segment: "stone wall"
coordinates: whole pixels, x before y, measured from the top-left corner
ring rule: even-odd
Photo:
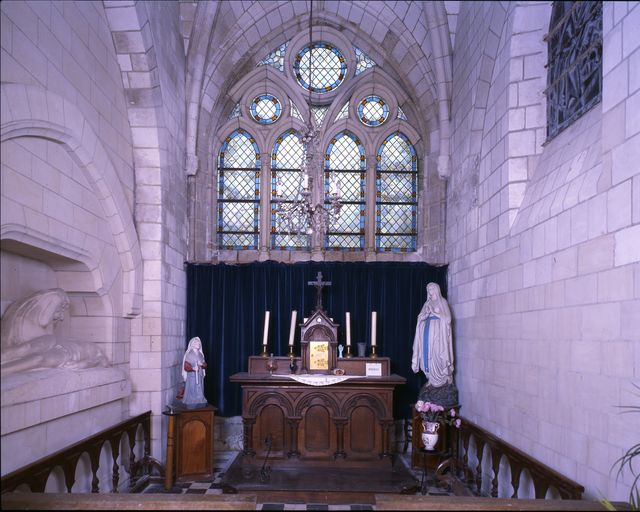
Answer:
[[[620,405],[638,405],[633,386],[640,374],[640,170],[638,166],[640,142],[637,108],[640,84],[633,62],[640,59],[638,31],[631,28],[640,19],[640,6],[633,2],[604,2],[604,100],[556,138],[544,145],[545,106],[543,92],[546,82],[546,43],[541,39],[548,29],[550,7],[546,2],[484,3],[461,2],[454,55],[453,136],[462,151],[453,150],[453,168],[447,209],[447,255],[450,263],[449,299],[452,307],[457,364],[456,379],[461,392],[462,414],[546,464],[584,485],[589,498],[627,499],[631,480],[628,473],[618,481],[610,470],[615,460],[637,441],[640,418],[621,414]],[[477,203],[469,202],[469,192],[477,184]]]

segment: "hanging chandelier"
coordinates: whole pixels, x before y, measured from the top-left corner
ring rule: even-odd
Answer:
[[[287,232],[292,235],[306,234],[311,235],[316,234],[320,237],[318,241],[326,234],[332,222],[338,219],[342,205],[341,198],[340,182],[332,174],[329,183],[329,192],[325,194],[324,186],[313,186],[316,178],[322,180],[324,159],[321,153],[319,131],[314,125],[312,110],[312,80],[314,65],[314,57],[312,31],[313,0],[310,3],[309,28],[309,51],[308,78],[307,121],[304,134],[301,138],[302,150],[300,169],[295,195],[286,198],[281,195],[276,196],[275,200],[277,204],[276,213]]]

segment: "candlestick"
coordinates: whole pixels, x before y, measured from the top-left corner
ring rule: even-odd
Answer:
[[[290,331],[289,342],[289,346],[293,346],[294,342],[295,328],[295,324],[297,315],[297,311],[293,309],[292,313]]]
[[[376,328],[377,312],[373,310],[372,315],[372,321],[371,342],[371,346],[374,347],[376,346]]]
[[[351,358],[353,357],[351,351],[351,345],[347,345],[346,348],[346,353],[345,357],[347,358]]]
[[[351,340],[350,321],[350,312],[346,312],[345,316],[346,316],[346,345],[348,348],[351,344]],[[348,353],[350,352],[349,350]]]
[[[376,349],[378,348],[374,345],[372,345],[371,351],[370,358],[376,358],[378,357]]]
[[[263,351],[262,356],[265,357],[267,356],[267,350],[268,337],[269,323],[270,313],[269,311],[265,311],[264,333],[263,334]]]

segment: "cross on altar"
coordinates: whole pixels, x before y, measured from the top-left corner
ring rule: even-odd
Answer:
[[[322,288],[326,286],[331,286],[331,282],[322,281],[322,272],[318,272],[316,277],[316,281],[308,281],[308,285],[316,287],[317,293],[317,298],[316,311],[322,311]]]

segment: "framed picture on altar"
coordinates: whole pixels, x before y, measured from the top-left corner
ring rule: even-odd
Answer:
[[[324,341],[309,341],[309,370],[329,370],[329,340]]]

